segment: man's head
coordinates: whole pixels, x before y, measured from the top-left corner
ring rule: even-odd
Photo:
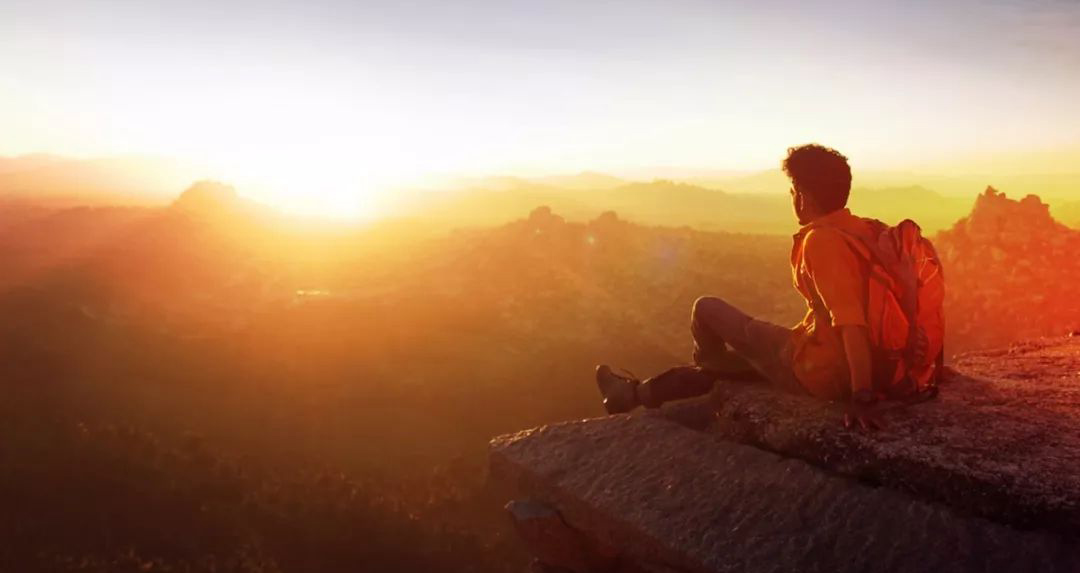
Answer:
[[[819,217],[845,207],[849,196],[851,184],[851,171],[846,157],[835,150],[818,144],[808,144],[790,148],[782,164],[782,168],[792,181],[791,192],[796,215],[800,224],[806,224]]]

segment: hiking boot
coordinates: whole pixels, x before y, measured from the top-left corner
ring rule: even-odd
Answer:
[[[596,369],[596,379],[599,390],[603,397],[603,404],[608,414],[616,414],[628,412],[640,404],[637,393],[638,380],[629,376],[617,374],[607,365],[599,365]]]

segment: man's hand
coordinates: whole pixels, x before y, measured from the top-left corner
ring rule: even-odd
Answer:
[[[854,429],[865,432],[870,432],[884,429],[885,425],[883,421],[881,412],[878,408],[876,404],[867,404],[856,402],[851,402],[846,409],[843,420],[845,428]]]

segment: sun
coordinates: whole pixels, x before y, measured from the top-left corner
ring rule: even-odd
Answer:
[[[385,175],[379,176],[354,158],[334,157],[304,157],[294,153],[275,154],[265,152],[255,159],[233,159],[220,169],[224,179],[234,184],[240,194],[288,215],[355,221],[368,221],[385,216],[393,184],[392,178]]]
[[[329,177],[322,181],[282,178],[268,181],[264,201],[270,206],[287,214],[302,216],[344,220],[364,221],[380,218],[382,211],[379,206],[382,192],[360,181],[350,180],[343,175],[339,180]]]

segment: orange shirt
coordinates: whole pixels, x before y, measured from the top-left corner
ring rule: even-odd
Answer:
[[[802,321],[792,329],[793,350],[792,365],[796,378],[812,395],[826,399],[840,399],[849,393],[849,371],[838,326],[867,325],[865,306],[867,283],[865,264],[848,243],[841,231],[865,237],[871,234],[870,228],[864,220],[851,214],[848,209],[841,209],[824,216],[805,226],[795,235],[791,258],[794,284],[807,301],[808,312]]]

